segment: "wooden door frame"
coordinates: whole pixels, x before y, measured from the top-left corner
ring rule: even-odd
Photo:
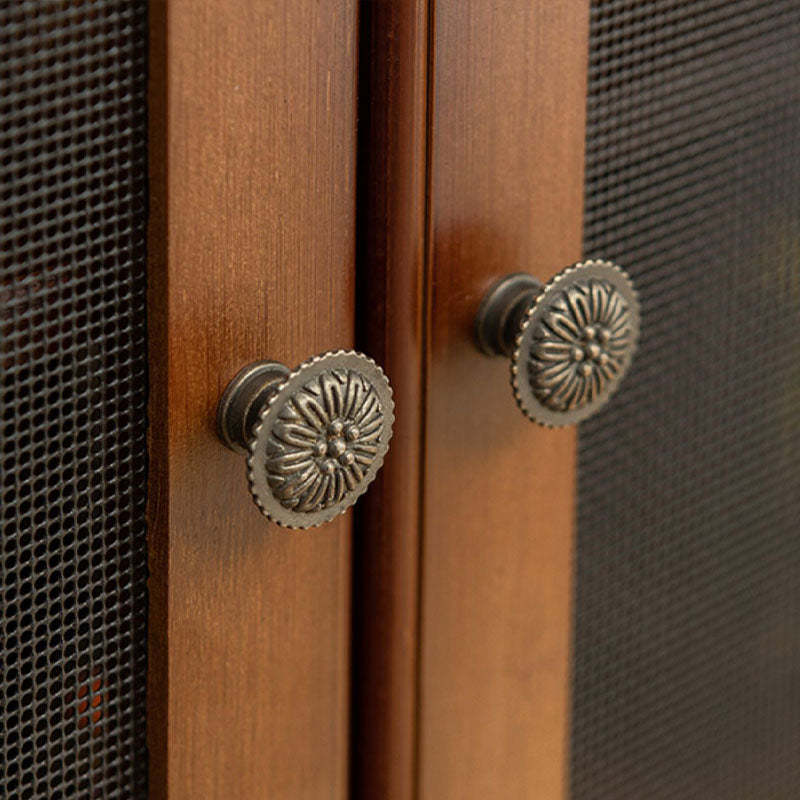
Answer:
[[[356,547],[353,788],[358,798],[561,798],[566,792],[571,579],[576,431],[548,431],[529,424],[516,409],[508,382],[508,364],[477,354],[471,339],[472,320],[485,289],[506,272],[529,271],[544,279],[581,256],[589,0],[550,3],[545,0],[512,0],[499,6],[477,0],[377,1],[360,39],[369,46],[369,67],[362,66],[361,107],[370,106],[369,128],[361,133],[361,164],[367,164],[359,200],[364,205],[360,264],[367,281],[368,315],[362,346],[377,348],[398,391],[398,420],[406,419],[405,434],[395,437],[382,482],[371,491]]]
[[[241,367],[255,359],[272,358],[293,366],[315,353],[354,344],[355,186],[356,0],[265,2],[258,0],[150,0],[150,147],[149,312],[151,370],[149,534],[150,570],[149,738],[152,798],[345,798],[347,790],[351,549],[350,514],[316,530],[291,532],[268,523],[252,503],[246,486],[244,460],[224,448],[215,435],[215,406],[226,384]]]

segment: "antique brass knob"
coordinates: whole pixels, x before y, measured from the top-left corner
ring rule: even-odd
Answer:
[[[630,366],[638,340],[640,317],[638,296],[627,274],[617,265],[604,261],[585,261],[566,268],[544,285],[531,275],[522,273],[508,275],[496,283],[485,295],[477,315],[475,329],[478,346],[484,353],[510,357],[513,394],[519,407],[531,420],[549,427],[557,427],[582,421],[603,407],[614,392]]]
[[[256,505],[270,520],[288,528],[308,528],[327,522],[349,508],[367,488],[382,465],[392,433],[394,404],[390,384],[382,369],[366,355],[351,351],[334,351],[312,357],[293,371],[278,362],[260,361],[246,366],[233,378],[220,399],[217,414],[218,435],[231,450],[246,455],[248,484]]]

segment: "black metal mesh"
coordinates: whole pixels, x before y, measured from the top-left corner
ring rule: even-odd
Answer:
[[[36,1],[7,0],[0,4],[0,239],[0,352],[2,531],[0,551],[0,798],[116,798],[145,796],[147,767],[144,720],[146,651],[145,444],[146,361],[145,300],[146,141],[145,136],[146,4],[137,0]]]
[[[607,410],[580,428],[579,440],[578,517],[570,795],[577,800],[800,799],[800,2],[796,0],[596,0],[592,6],[585,223],[585,255],[616,260],[633,275],[643,302],[642,340],[632,372]]]

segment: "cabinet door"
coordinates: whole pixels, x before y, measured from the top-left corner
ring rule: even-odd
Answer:
[[[247,489],[244,459],[223,447],[215,434],[216,404],[227,383],[244,365],[261,358],[295,366],[316,352],[352,345],[354,324],[354,204],[356,17],[355,0],[267,2],[260,0],[154,0],[150,6],[150,331],[151,397],[149,742],[151,766],[150,794],[155,798],[344,798],[347,788],[351,544],[349,515],[312,531],[288,531],[272,525],[258,512]]]
[[[356,543],[353,786],[358,797],[442,798],[791,798],[800,793],[796,754],[800,725],[800,604],[800,375],[796,353],[800,340],[800,119],[800,7],[792,0],[761,2],[578,0],[572,2],[438,0],[434,3],[375,3],[361,34],[368,47],[369,140],[374,150],[366,165],[368,297],[364,342],[385,359],[408,431],[393,447],[379,491],[369,497]],[[472,337],[475,316],[486,289],[501,276],[521,271],[545,279],[580,258],[614,260],[630,273],[641,299],[641,333],[634,365],[608,406],[576,428],[538,429],[518,413],[509,384],[508,363],[479,354]]]

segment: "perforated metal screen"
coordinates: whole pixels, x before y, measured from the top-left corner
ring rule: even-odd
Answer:
[[[146,4],[137,0],[33,1],[0,2],[0,311],[2,535],[0,549],[0,798],[140,798],[146,796],[146,759],[144,718],[146,653],[145,446],[146,359],[144,246],[146,202],[145,78]]]
[[[636,280],[643,304],[642,341],[633,371],[608,409],[580,428],[571,754],[571,796],[577,800],[759,800],[800,798],[800,2],[796,0],[596,0],[592,6],[584,252],[620,262]]]

